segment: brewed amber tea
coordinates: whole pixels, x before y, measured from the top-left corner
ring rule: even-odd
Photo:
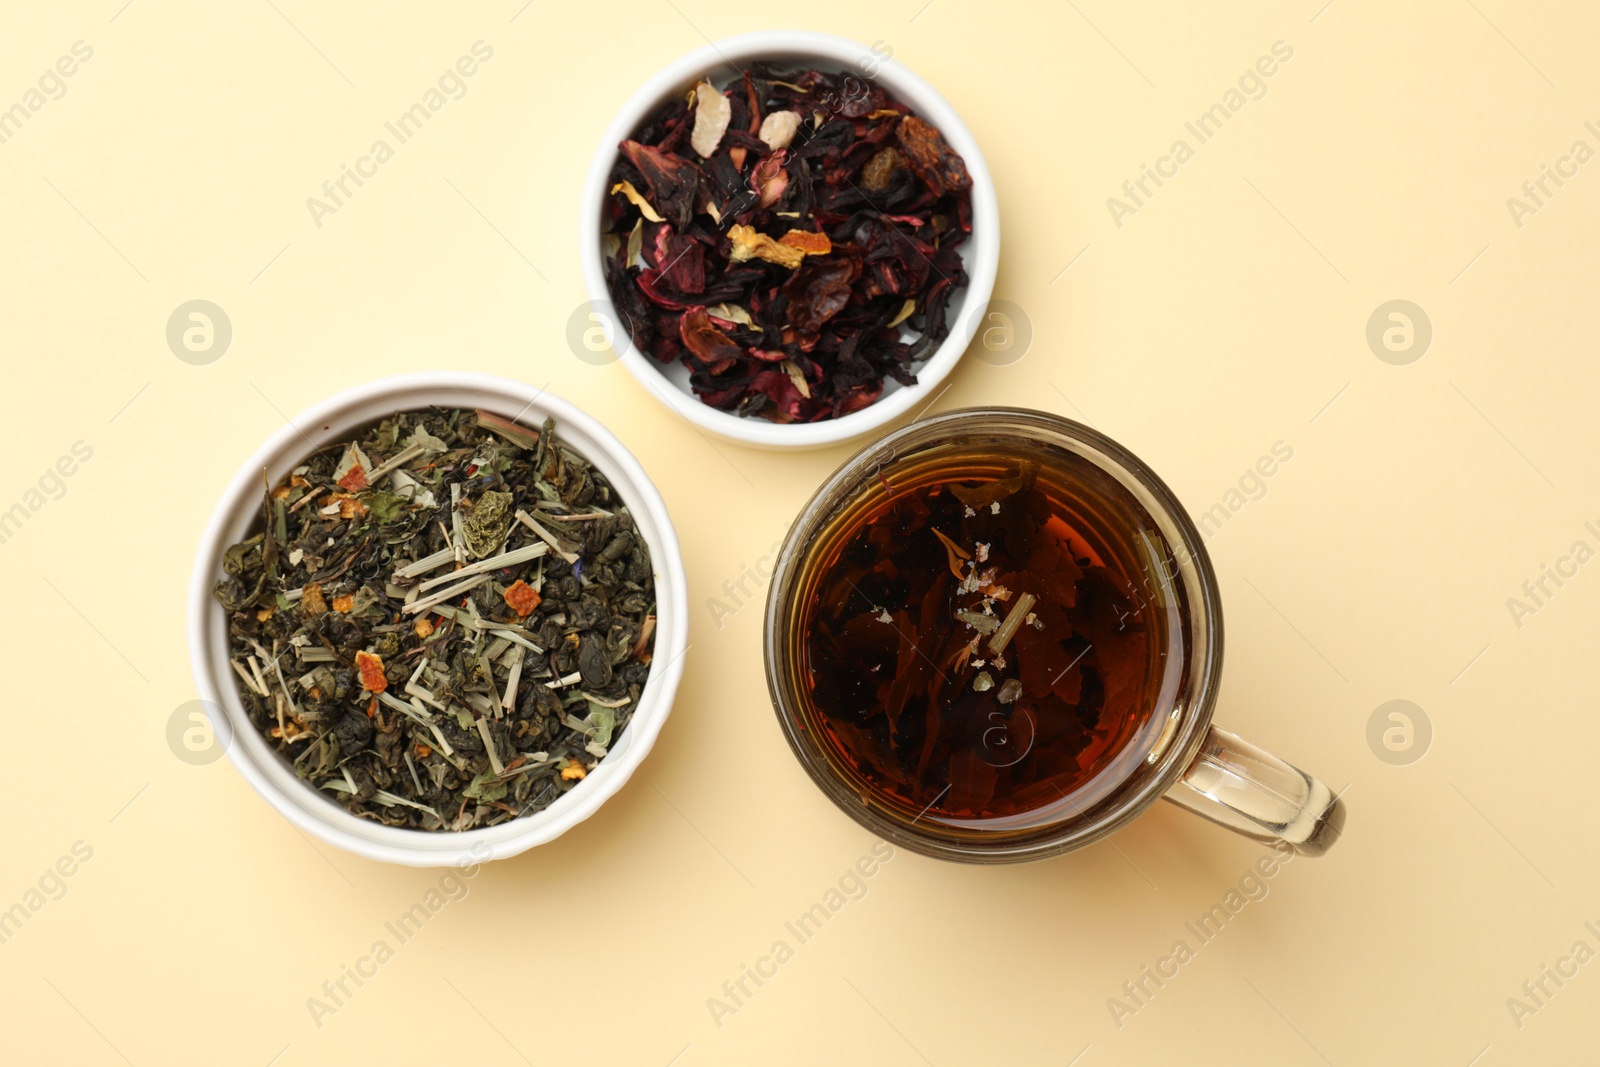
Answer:
[[[817,556],[801,591],[800,634],[808,722],[837,771],[907,819],[986,829],[1017,829],[1072,818],[1123,782],[1156,745],[1186,670],[1183,592],[1173,580],[1172,552],[1155,521],[1127,488],[1093,463],[1063,448],[1017,444],[1012,440],[941,447],[882,467],[873,487],[838,513],[817,539]]]

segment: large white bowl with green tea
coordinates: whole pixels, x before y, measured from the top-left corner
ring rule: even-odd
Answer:
[[[344,392],[296,417],[245,463],[223,494],[201,543],[190,592],[191,661],[213,734],[251,785],[299,829],[363,857],[415,866],[459,865],[514,855],[572,829],[617,792],[648,753],[670,710],[686,650],[686,582],[676,535],[660,496],[637,461],[605,427],[555,396],[506,379],[442,372],[385,379]]]

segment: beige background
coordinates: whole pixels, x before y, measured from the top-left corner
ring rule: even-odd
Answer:
[[[78,840],[94,854],[0,951],[8,1059],[92,1064],[401,1062],[706,1064],[856,1062],[1491,1064],[1592,1062],[1600,964],[1589,963],[1518,1029],[1505,1003],[1600,921],[1591,643],[1600,608],[1600,568],[1584,568],[1518,628],[1505,602],[1600,522],[1594,359],[1600,162],[1590,162],[1519,228],[1505,202],[1600,120],[1594,13],[1577,3],[1319,1],[1194,5],[931,3],[719,3],[413,5],[379,14],[291,0],[11,5],[0,41],[0,107],[10,106],[79,39],[95,54],[0,152],[7,462],[0,509],[17,502],[80,439],[95,454],[0,550],[7,812],[0,909],[19,901]],[[1226,602],[1229,647],[1221,722],[1350,791],[1347,837],[1325,860],[1292,862],[1120,1030],[1106,1003],[1246,873],[1264,849],[1163,804],[1111,841],[1048,863],[980,870],[900,855],[720,1028],[706,1005],[870,848],[870,838],[820,797],[791,758],[767,707],[754,608],[714,626],[706,599],[765,551],[845,449],[793,456],[711,446],[613,366],[580,363],[563,337],[580,302],[574,207],[601,130],[643,77],[710,38],[787,23],[800,26],[883,42],[951,99],[985,147],[1006,223],[997,293],[1026,311],[1035,339],[1020,363],[963,362],[937,407],[1020,402],[1083,418],[1143,455],[1198,515],[1280,439],[1295,455],[1210,541]],[[309,842],[253,794],[227,761],[190,767],[168,751],[166,722],[193,693],[184,639],[187,568],[217,492],[247,454],[306,404],[383,373],[440,367],[508,374],[551,389],[604,419],[645,462],[680,525],[694,602],[692,648],[676,711],[641,773],[595,818],[556,843],[490,867],[318,1029],[305,1003],[438,881],[435,874],[372,864]],[[448,107],[319,230],[304,204],[480,38],[495,54]],[[1119,229],[1105,203],[1281,39],[1295,50],[1267,87]],[[233,321],[233,347],[209,367],[180,363],[163,338],[172,309],[194,297],[216,301]],[[1364,341],[1369,314],[1395,297],[1416,301],[1434,323],[1432,349],[1409,367],[1381,363]],[[1425,759],[1385,764],[1365,740],[1373,709],[1401,697],[1422,707],[1435,732]]]

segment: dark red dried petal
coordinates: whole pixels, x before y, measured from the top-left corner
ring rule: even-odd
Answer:
[[[833,416],[836,417],[863,409],[876,401],[882,393],[883,387],[881,380],[875,383],[857,386],[840,395],[835,402]]]
[[[937,195],[942,196],[954,191],[971,189],[971,179],[960,156],[953,151],[937,129],[914,116],[908,115],[900,121],[897,132],[899,142],[904,149],[913,170]]]
[[[752,377],[749,388],[768,397],[775,409],[785,417],[785,421],[803,421],[802,409],[806,401],[787,372],[783,370],[765,370]]]
[[[706,404],[720,410],[730,410],[738,406],[739,402],[748,394],[748,383],[742,379],[736,383],[719,389],[709,389],[696,384],[695,389],[696,394]]]
[[[661,272],[667,282],[679,291],[688,294],[698,294],[704,292],[706,281],[704,247],[699,241],[688,237],[674,237],[669,240],[667,251],[668,258],[661,268]]]
[[[684,295],[675,291],[668,280],[663,279],[659,271],[646,270],[639,273],[635,280],[637,286],[650,301],[660,307],[680,311],[685,310],[695,305],[695,301]]]
[[[831,318],[842,310],[849,301],[853,284],[861,273],[861,262],[845,248],[836,248],[834,254],[826,257],[809,257],[783,287],[789,298],[789,318],[796,328],[805,333],[815,333]]]
[[[692,216],[694,207],[694,195],[700,181],[700,170],[691,160],[630,140],[622,143],[621,150],[639,171],[649,187],[652,206],[666,219],[681,228],[687,227]]]
[[[703,307],[697,307],[684,314],[680,327],[683,342],[700,364],[713,373],[718,373],[735,364],[744,351],[741,347],[718,328]]]

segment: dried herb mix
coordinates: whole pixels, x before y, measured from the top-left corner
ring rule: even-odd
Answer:
[[[948,336],[947,305],[968,280],[958,250],[971,232],[971,179],[961,158],[935,129],[879,87],[850,75],[756,64],[724,91],[704,82],[654,115],[621,149],[608,186],[605,268],[611,297],[636,346],[666,364],[683,362],[697,397],[717,409],[782,422],[825,421],[864,408],[881,396],[885,378],[915,385],[914,367]]]
[[[538,432],[483,411],[433,410],[400,413],[364,431],[356,440],[320,451],[266,492],[258,532],[227,550],[215,597],[228,613],[232,665],[248,717],[301,776],[356,815],[394,826],[433,831],[489,826],[545,807],[584,778],[627,726],[650,671],[656,598],[648,548],[615,490],[600,472],[559,441],[551,420]]]

